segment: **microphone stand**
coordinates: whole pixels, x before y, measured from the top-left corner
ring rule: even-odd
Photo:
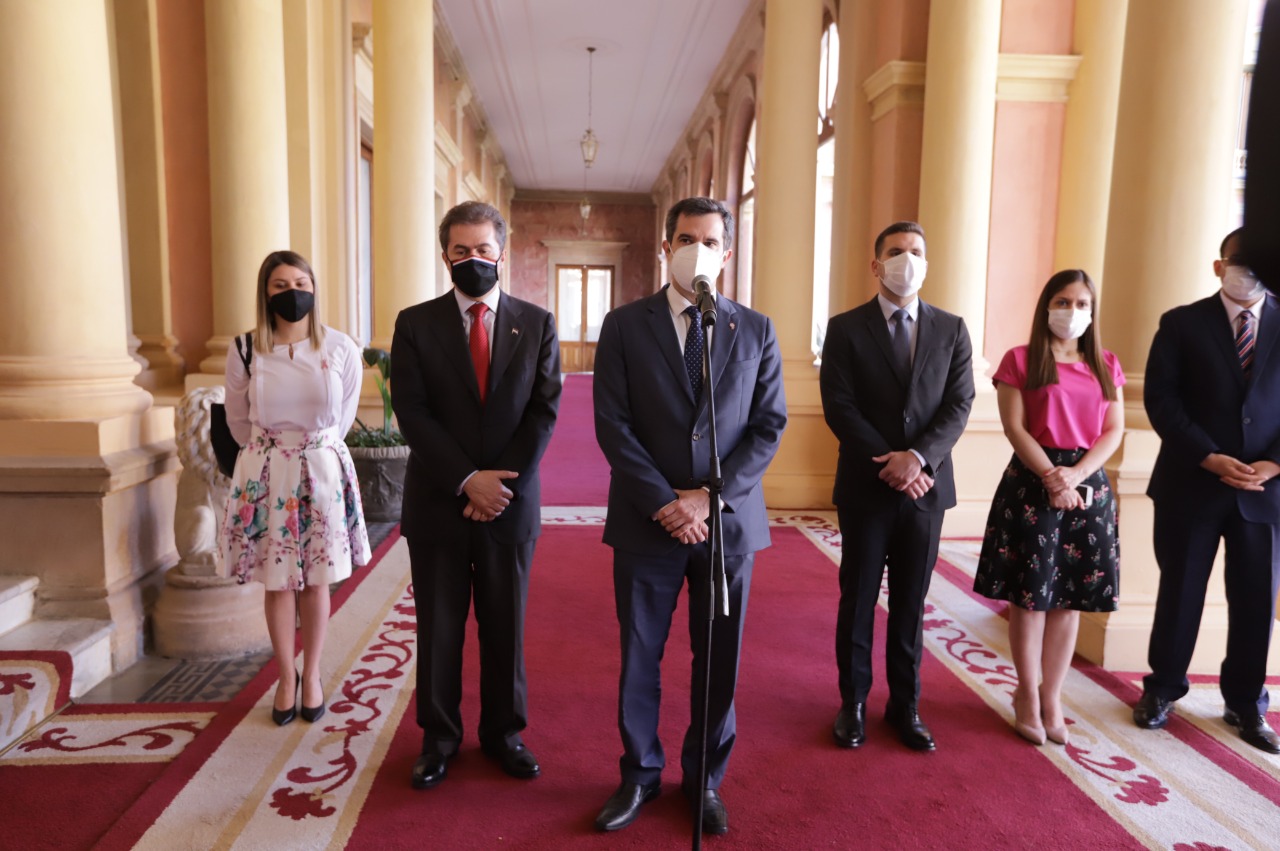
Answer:
[[[707,625],[704,678],[702,683],[703,697],[699,723],[700,731],[699,791],[693,835],[693,849],[700,850],[708,774],[707,757],[713,631],[719,595],[720,608],[726,617],[729,613],[729,603],[724,561],[721,498],[723,484],[718,447],[713,378],[711,366],[711,344],[708,329],[714,327],[717,317],[714,302],[708,293],[704,300],[699,298],[702,319],[704,356],[704,390],[707,395],[709,420],[710,462],[708,484],[710,505],[708,538],[709,560],[706,619]]]

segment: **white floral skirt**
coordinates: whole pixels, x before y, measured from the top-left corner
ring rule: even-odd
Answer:
[[[368,564],[371,555],[356,476],[348,449],[334,429],[312,432],[285,432],[255,427],[235,465],[221,539],[224,562],[239,582],[262,581],[268,590],[296,590],[348,578],[354,565]]]

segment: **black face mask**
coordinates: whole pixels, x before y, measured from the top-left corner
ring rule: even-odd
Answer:
[[[296,322],[306,317],[312,310],[314,306],[314,294],[304,290],[290,289],[270,297],[269,306],[273,314],[288,322]]]
[[[453,282],[464,295],[478,300],[488,293],[498,282],[498,262],[477,257],[473,257],[451,264],[451,277]]]

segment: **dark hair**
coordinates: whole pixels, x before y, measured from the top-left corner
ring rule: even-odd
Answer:
[[[500,253],[505,250],[507,231],[507,224],[501,213],[494,207],[481,201],[466,201],[451,208],[443,217],[439,226],[439,238],[443,252],[448,251],[451,226],[458,224],[480,224],[488,222],[493,225]]]
[[[1091,293],[1091,309],[1093,320],[1077,342],[1083,363],[1087,364],[1099,382],[1105,399],[1115,402],[1117,395],[1112,376],[1104,361],[1097,320],[1098,306],[1097,288],[1089,275],[1083,270],[1071,269],[1057,272],[1046,283],[1039,297],[1033,317],[1027,359],[1027,375],[1024,389],[1031,390],[1058,383],[1059,379],[1057,368],[1050,345],[1053,334],[1048,324],[1049,303],[1056,294],[1071,284],[1083,282]]]
[[[925,241],[924,229],[917,223],[912,221],[898,221],[885,228],[877,237],[874,244],[874,257],[879,259],[885,239],[892,235],[900,233],[916,233]]]
[[[1242,237],[1244,233],[1244,227],[1238,227],[1225,236],[1220,245],[1219,257],[1224,259],[1228,256],[1227,251],[1228,244],[1234,239]]]
[[[724,224],[724,251],[728,250],[732,247],[734,234],[734,217],[727,207],[718,201],[705,197],[691,197],[679,201],[670,208],[665,218],[665,238],[669,244],[674,237],[676,225],[679,217],[683,215],[694,217],[712,214],[720,214]]]
[[[282,265],[296,268],[305,273],[311,281],[315,299],[313,309],[309,316],[309,339],[315,348],[319,349],[325,335],[325,329],[319,318],[321,298],[315,274],[307,260],[299,254],[290,250],[278,250],[267,255],[259,268],[256,298],[256,325],[254,339],[254,347],[259,353],[266,354],[270,353],[274,344],[274,328],[273,315],[269,303],[268,285],[275,270]]]

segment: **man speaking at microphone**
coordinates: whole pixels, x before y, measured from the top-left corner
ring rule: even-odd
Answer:
[[[604,542],[613,548],[615,597],[622,653],[618,717],[623,746],[621,784],[600,812],[595,825],[605,831],[619,830],[634,821],[642,805],[658,796],[666,758],[658,734],[660,663],[678,598],[687,580],[693,660],[691,721],[681,749],[682,787],[695,812],[702,796],[704,833],[727,833],[728,815],[719,793],[735,738],[734,696],[741,638],[755,552],[771,544],[760,481],[778,447],[786,421],[780,354],[771,320],[710,290],[702,301],[715,312],[709,368],[704,363],[702,318],[694,288],[697,278],[713,283],[732,254],[733,216],[721,203],[708,198],[685,198],[667,213],[663,245],[671,283],[655,294],[610,312],[603,321],[596,352],[594,386],[596,434],[612,470]],[[729,614],[715,617],[710,661],[706,658],[709,573],[708,539],[710,450],[707,386],[713,387],[722,473],[723,534]],[[711,673],[707,745],[707,793],[699,789],[701,689],[709,662]]]

